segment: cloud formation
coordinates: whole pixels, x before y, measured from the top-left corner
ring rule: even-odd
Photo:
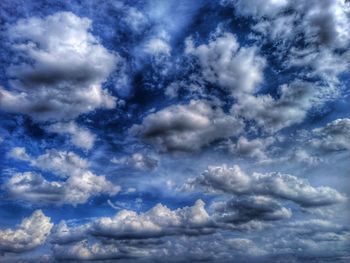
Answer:
[[[145,117],[141,125],[135,125],[130,129],[130,133],[139,136],[145,141],[153,145],[159,150],[163,152],[190,151],[195,151],[217,140],[228,138],[239,134],[243,130],[243,125],[242,121],[232,116],[226,114],[219,108],[215,108],[206,101],[202,100],[193,100],[188,104],[170,106],[159,111],[151,114]]]
[[[49,217],[45,216],[41,210],[35,210],[32,215],[22,220],[21,224],[15,229],[8,229],[0,230],[0,253],[9,252],[18,253],[26,251],[31,250],[45,243],[46,239],[50,233],[51,229],[54,225],[51,222]]]
[[[114,195],[120,191],[120,187],[107,180],[104,175],[96,175],[88,169],[90,164],[84,159],[71,152],[52,150],[46,152],[46,153],[35,158],[27,154],[24,148],[17,147],[12,150],[9,155],[14,158],[29,162],[31,166],[37,167],[45,171],[51,172],[66,180],[56,181],[48,181],[43,175],[34,172],[14,173],[5,183],[2,188],[13,198],[30,202],[34,204],[40,201],[42,204],[70,204],[74,205],[84,203],[92,196],[103,194]]]
[[[92,21],[86,18],[81,18],[70,12],[59,12],[44,18],[34,17],[20,20],[15,24],[8,27],[9,42],[13,43],[13,48],[33,63],[24,62],[20,64],[11,66],[8,70],[8,74],[12,77],[11,90],[0,88],[1,109],[10,112],[27,114],[37,121],[58,121],[74,119],[81,114],[89,112],[99,108],[114,108],[116,99],[101,86],[115,67],[119,57],[103,47],[98,40],[90,32]]]
[[[345,195],[329,187],[322,186],[318,187],[314,187],[307,181],[291,175],[278,173],[268,173],[264,174],[258,173],[254,173],[250,176],[243,172],[239,166],[228,167],[224,165],[222,166],[209,166],[207,170],[198,177],[190,179],[185,185],[185,189],[193,189],[199,186],[209,192],[222,192],[237,195],[262,195],[280,199],[292,201],[302,206],[308,207],[330,205],[346,201]]]

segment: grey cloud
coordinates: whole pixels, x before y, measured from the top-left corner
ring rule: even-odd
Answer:
[[[250,176],[244,173],[238,166],[228,167],[224,165],[216,167],[210,166],[208,168],[203,174],[198,177],[187,180],[189,181],[184,185],[184,189],[194,189],[199,186],[210,192],[221,192],[238,195],[263,195],[286,200],[292,201],[302,206],[308,207],[330,205],[346,201],[346,196],[331,188],[323,186],[319,187],[314,187],[310,185],[308,181],[300,179],[292,175],[277,173],[265,173],[267,174],[254,173]]]
[[[214,209],[214,214],[213,216],[217,221],[237,225],[248,222],[253,220],[262,221],[272,221],[291,218],[292,214],[292,211],[284,207],[278,202],[268,197],[260,196],[249,196],[247,197],[233,198],[225,202],[217,202],[211,205]]]
[[[130,156],[124,157],[122,157],[118,159],[117,158],[113,158],[112,157],[111,162],[118,165],[123,165],[128,167],[131,168],[142,171],[149,170],[153,170],[157,168],[158,164],[158,160],[141,153],[135,153]]]
[[[130,129],[129,133],[139,136],[145,141],[153,145],[158,149],[165,152],[180,151],[196,151],[208,145],[216,140],[227,138],[237,135],[242,131],[243,127],[242,121],[232,116],[226,114],[219,108],[213,108],[207,101],[197,100],[193,100],[188,104],[170,106],[159,111],[146,116],[141,125],[135,125]]]
[[[343,119],[337,119],[327,124],[325,127],[314,129],[311,134],[311,139],[310,137],[309,142],[314,148],[329,152],[339,151],[350,150],[350,119],[345,118]]]
[[[242,137],[239,137],[236,143],[229,143],[228,146],[229,151],[239,157],[245,157],[259,159],[257,160],[263,161],[268,159],[267,153],[268,149],[275,141],[274,137],[258,138],[252,139],[250,140],[245,137],[241,136]]]
[[[32,215],[24,219],[19,226],[15,229],[8,229],[0,230],[0,253],[8,252],[19,253],[35,249],[37,247],[45,243],[46,239],[50,232],[53,225],[50,221],[49,217],[45,216],[41,210],[36,210]]]
[[[12,90],[0,88],[1,109],[10,112],[27,114],[37,121],[57,121],[73,119],[79,115],[100,108],[114,108],[116,99],[100,87],[114,69],[118,60],[117,56],[106,50],[90,32],[91,22],[88,18],[81,18],[69,12],[59,12],[41,19],[36,17],[21,20],[8,28],[8,33],[15,49],[31,60],[33,64],[24,63],[17,65],[13,65],[7,70],[13,79],[11,84]]]

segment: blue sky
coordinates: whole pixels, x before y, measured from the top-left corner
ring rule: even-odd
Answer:
[[[0,2],[1,36],[0,71],[0,262],[190,262],[314,262],[349,262],[349,198],[350,117],[349,113],[350,5],[347,0],[291,0],[151,1],[5,1]]]

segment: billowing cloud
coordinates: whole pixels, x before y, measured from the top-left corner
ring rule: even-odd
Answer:
[[[34,204],[39,203],[46,205],[49,204],[70,204],[74,205],[84,203],[92,196],[103,194],[114,195],[119,192],[120,187],[113,184],[106,179],[105,176],[98,176],[89,171],[86,171],[78,176],[71,176],[65,181],[48,181],[40,174],[31,172],[17,173],[13,174],[7,182],[1,187],[14,199],[23,200]]]
[[[47,131],[56,133],[61,134],[67,134],[70,138],[71,142],[76,146],[85,150],[90,150],[93,148],[96,137],[96,136],[86,129],[78,126],[75,122],[71,121],[72,122],[62,122],[56,123],[46,127],[44,127]]]
[[[27,114],[37,121],[57,121],[74,119],[78,115],[92,111],[98,108],[114,108],[116,99],[100,86],[115,68],[117,61],[117,56],[105,49],[100,43],[90,32],[91,20],[79,17],[69,12],[59,12],[44,18],[33,17],[28,19],[23,19],[8,27],[8,35],[13,44],[13,48],[24,56],[28,62],[24,62],[20,64],[12,64],[7,73],[12,77],[11,90],[0,88],[0,108],[4,111]]]
[[[40,174],[31,172],[17,173],[13,174],[7,182],[1,187],[13,198],[35,203],[39,201],[44,204],[72,204],[74,205],[84,203],[92,196],[102,194],[115,195],[120,191],[120,187],[107,180],[105,176],[101,175],[96,175],[88,169],[90,165],[88,161],[71,152],[52,150],[46,152],[46,153],[35,158],[27,154],[24,148],[17,147],[12,150],[9,155],[14,158],[28,162],[33,166],[53,173],[66,179],[59,181],[50,181],[46,179]]]
[[[35,249],[37,247],[45,243],[46,239],[50,232],[53,225],[50,221],[50,218],[44,215],[44,213],[40,210],[36,210],[32,215],[24,219],[19,226],[15,229],[8,229],[0,230],[0,252],[8,252],[19,253]]]
[[[203,78],[207,81],[211,83],[227,90],[234,96],[238,96],[242,93],[253,93],[257,90],[257,86],[263,81],[263,71],[265,64],[265,59],[259,56],[256,47],[241,47],[232,33],[225,33],[211,40],[210,40],[208,44],[203,44],[196,47],[191,39],[186,39],[186,53],[194,56],[197,58],[202,69]]]
[[[99,218],[77,230],[73,228],[69,229],[64,225],[55,229],[53,236],[54,243],[65,243],[68,241],[76,239],[76,236],[83,237],[81,233],[85,232],[86,239],[90,235],[97,237],[103,237],[117,239],[143,239],[184,234],[195,235],[214,232],[210,227],[210,217],[204,207],[205,203],[201,200],[197,200],[194,206],[181,208],[175,210],[171,210],[162,204],[158,204],[146,212],[138,214],[137,212],[129,210],[123,210],[119,212],[113,217],[105,217]]]
[[[198,177],[189,180],[185,185],[185,189],[193,189],[199,186],[210,192],[222,192],[237,195],[262,195],[292,201],[302,206],[308,207],[330,205],[345,201],[347,197],[336,190],[326,186],[315,187],[311,186],[309,182],[292,175],[277,173],[268,173],[264,174],[258,173],[254,173],[250,176],[242,171],[239,166],[228,167],[224,165],[222,166],[211,166]]]
[[[161,151],[169,152],[174,151],[193,151],[198,150],[216,140],[227,138],[237,135],[242,131],[243,125],[242,121],[232,116],[226,114],[219,108],[213,108],[207,101],[199,100],[193,100],[188,104],[171,106],[163,109],[155,113],[152,113],[144,118],[142,124],[133,126],[130,130],[130,133],[139,136],[145,141],[153,145]]]

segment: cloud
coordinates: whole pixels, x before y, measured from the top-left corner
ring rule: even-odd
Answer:
[[[337,119],[329,123],[324,127],[312,130],[311,137],[309,141],[312,147],[328,152],[341,151],[350,150],[350,119],[346,118],[342,119]]]
[[[262,1],[264,2],[257,0],[224,0],[223,3],[226,4],[233,4],[235,8],[236,13],[243,16],[252,16],[256,18],[267,17],[272,17],[276,15],[280,12],[285,8],[287,7],[290,1],[288,0],[272,0]]]
[[[336,190],[326,186],[315,187],[311,186],[308,181],[299,178],[291,175],[278,173],[268,173],[264,174],[258,173],[253,173],[250,177],[242,171],[239,166],[228,167],[224,165],[222,166],[209,166],[207,170],[198,177],[187,180],[189,181],[184,185],[184,189],[194,189],[199,186],[209,192],[221,192],[240,196],[241,195],[258,195],[269,196],[275,198],[292,201],[303,207],[322,206],[335,204],[346,201],[346,196],[340,193]]]
[[[249,222],[253,220],[258,221],[272,221],[286,219],[290,218],[292,215],[292,211],[289,209],[284,207],[278,202],[268,197],[262,196],[252,196],[244,197],[233,198],[225,202],[215,202],[211,205],[214,209],[214,213],[213,217],[219,222],[223,222],[234,225],[234,226]]]
[[[269,132],[275,132],[283,128],[300,123],[306,118],[308,111],[319,103],[323,103],[323,98],[319,96],[319,92],[320,88],[309,82],[295,81],[290,84],[280,86],[279,91],[279,98],[275,99],[269,95],[261,95],[255,96],[247,95],[243,97],[232,107],[231,112],[240,115],[249,120],[253,120],[260,127]]]
[[[72,143],[76,146],[85,150],[90,150],[93,148],[95,140],[96,140],[96,136],[86,129],[78,126],[75,122],[71,121],[72,122],[61,122],[53,124],[49,126],[44,127],[47,131],[56,133],[61,134],[68,134]]]
[[[79,17],[70,12],[59,12],[44,18],[33,17],[28,19],[21,19],[15,24],[8,27],[8,34],[13,48],[32,63],[25,62],[11,65],[8,72],[12,79],[11,84],[12,90],[0,88],[1,109],[10,112],[27,114],[37,121],[58,121],[74,119],[81,114],[93,111],[98,108],[114,108],[116,99],[100,86],[115,68],[118,57],[103,47],[98,40],[90,32],[91,20]]]
[[[50,221],[49,217],[45,216],[41,210],[36,210],[31,216],[24,219],[19,226],[15,229],[8,229],[0,230],[0,252],[8,252],[19,253],[35,249],[37,247],[45,243],[46,239],[50,232],[53,225]]]
[[[232,33],[224,33],[210,40],[208,44],[203,44],[195,47],[193,42],[190,38],[186,40],[186,46],[185,53],[196,57],[202,69],[202,75],[205,80],[230,92],[233,96],[237,97],[242,93],[253,93],[257,90],[257,86],[263,81],[263,70],[266,64],[265,59],[259,56],[256,47],[241,47]]]
[[[153,37],[146,42],[143,49],[146,53],[153,55],[161,55],[170,56],[171,51],[171,47],[168,42],[169,41],[169,37],[167,33],[164,31],[162,31],[157,34],[157,36]]]
[[[112,163],[120,165],[124,165],[128,167],[128,168],[132,168],[141,171],[152,170],[156,169],[158,165],[158,160],[147,156],[145,154],[139,153],[135,153],[130,156],[117,159],[118,158],[112,158],[111,161]]]
[[[264,2],[257,0],[232,0],[225,3],[233,3],[237,14],[245,16],[251,16],[257,20],[263,17],[274,22],[295,13],[294,18],[299,23],[290,22],[281,27],[289,32],[292,27],[296,35],[301,31],[304,35],[304,39],[309,43],[316,43],[333,48],[345,48],[350,42],[350,30],[348,26],[349,22],[350,5],[348,1],[344,0],[328,0],[322,1],[314,0],[308,1],[298,0],[294,1],[288,0],[269,0]],[[287,15],[284,11],[288,11]],[[274,32],[274,27],[271,32]]]
[[[46,153],[35,158],[27,154],[24,148],[16,147],[9,154],[11,157],[28,162],[33,166],[53,173],[61,177],[65,178],[65,181],[48,181],[40,174],[31,172],[17,173],[13,174],[7,182],[3,185],[3,189],[9,193],[12,198],[19,199],[35,203],[40,202],[46,204],[72,204],[74,205],[84,203],[92,196],[102,194],[115,195],[120,191],[120,187],[107,180],[105,176],[101,175],[96,175],[88,169],[90,165],[88,161],[71,152],[52,150],[47,151]]]
[[[196,151],[216,140],[232,137],[240,133],[243,128],[243,122],[232,116],[226,114],[219,108],[213,108],[207,101],[201,100],[193,100],[188,104],[170,106],[150,115],[146,116],[143,120],[142,124],[132,126],[129,132],[134,135],[140,136],[144,141],[153,145],[159,150],[163,152],[186,151]]]
[[[101,217],[86,225],[81,227],[77,230],[73,228],[65,228],[67,227],[56,228],[54,234],[54,243],[63,243],[76,239],[77,233],[80,238],[82,229],[85,234],[85,239],[91,235],[95,237],[102,237],[119,240],[122,239],[143,239],[185,234],[190,235],[196,235],[212,233],[214,231],[209,228],[210,224],[210,218],[204,207],[205,203],[201,200],[197,200],[194,206],[181,208],[175,210],[171,210],[162,204],[158,204],[151,209],[144,213],[139,214],[130,210],[122,210],[112,217]],[[65,232],[62,236],[62,231]]]
[[[231,152],[239,157],[242,157],[255,158],[262,161],[268,159],[266,155],[267,148],[272,145],[275,141],[274,137],[258,138],[252,139],[250,140],[242,136],[240,137],[239,137],[236,143],[232,143],[228,145],[228,147],[230,151]]]
[[[86,240],[70,245],[60,246],[54,246],[53,248],[55,259],[60,260],[67,261],[86,261],[90,260],[94,261],[115,260],[135,258],[137,256],[145,256],[142,252],[138,252],[134,250],[127,253],[127,247],[123,247],[120,250],[117,245],[112,244],[108,244],[97,241],[90,243]]]
[[[72,152],[63,151],[59,151],[55,149],[47,150],[46,153],[35,158],[27,154],[25,148],[19,147],[15,147],[10,151],[9,156],[24,161],[28,161],[32,166],[37,167],[44,170],[53,172],[63,177],[68,177],[74,175],[78,175],[88,169],[90,165],[88,161],[80,157]]]
[[[95,196],[101,194],[115,195],[119,192],[120,187],[114,185],[105,178],[105,176],[99,176],[95,175],[89,171],[87,171],[76,176],[71,176],[65,181],[48,181],[40,174],[31,172],[17,173],[13,174],[8,181],[3,184],[2,188],[9,194],[11,198],[22,200],[35,204],[39,203],[44,205],[51,204],[70,204],[75,205],[85,203],[91,196]]]

